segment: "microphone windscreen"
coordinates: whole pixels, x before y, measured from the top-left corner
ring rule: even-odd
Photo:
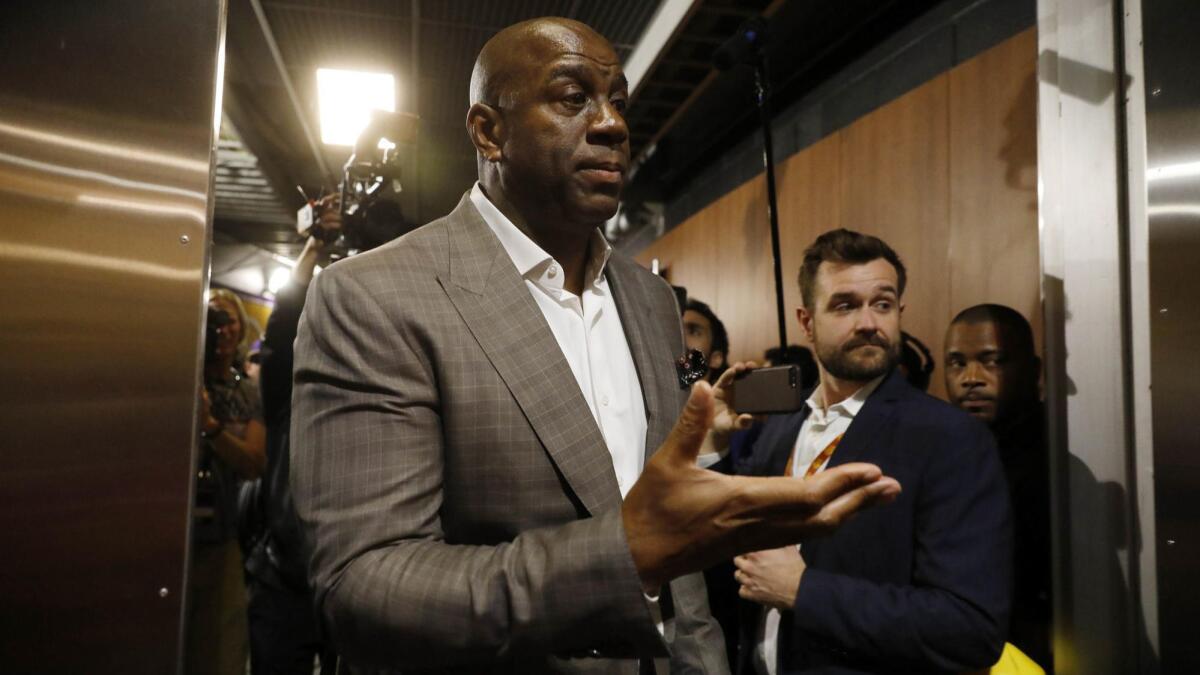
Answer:
[[[758,54],[766,39],[766,20],[760,16],[756,16],[749,19],[740,26],[733,36],[726,40],[713,54],[712,61],[715,68],[719,70],[725,70],[735,65],[752,61]]]

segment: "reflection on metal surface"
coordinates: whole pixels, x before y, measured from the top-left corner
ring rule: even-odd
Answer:
[[[94,153],[144,164],[156,164],[166,167],[183,169],[207,176],[210,164],[174,155],[160,153],[133,146],[125,146],[102,142],[83,137],[71,136],[36,128],[17,126],[0,121],[0,137],[6,135],[45,144],[61,146],[69,151]]]
[[[1200,162],[1183,163],[1171,164],[1164,166],[1149,169],[1147,173],[1147,181],[1157,181],[1184,178],[1200,178]]]
[[[179,0],[171,3],[66,1],[7,3],[0,27],[0,339],[6,354],[0,361],[0,531],[5,547],[0,569],[0,671],[16,673],[167,673],[178,672],[195,406],[208,232],[210,170],[224,5],[218,0]]]
[[[1120,122],[1125,96],[1113,96],[1129,85],[1124,69],[1118,69],[1120,0],[1038,0],[1039,79],[1038,106],[1039,219],[1045,328],[1045,393],[1052,460],[1052,528],[1054,556],[1054,672],[1064,675],[1123,675],[1140,672],[1140,660],[1149,641],[1140,600],[1138,483],[1131,467],[1130,383],[1127,365],[1128,341],[1127,234],[1123,217],[1124,151]]]
[[[1157,530],[1161,660],[1163,673],[1197,672],[1200,667],[1200,642],[1195,639],[1195,612],[1200,603],[1200,589],[1195,580],[1200,571],[1200,433],[1193,410],[1200,395],[1200,302],[1198,264],[1200,260],[1200,125],[1200,85],[1195,74],[1200,58],[1200,4],[1192,0],[1142,0],[1146,103],[1146,147],[1149,170],[1147,175],[1150,297],[1151,307],[1151,352],[1156,526]]]

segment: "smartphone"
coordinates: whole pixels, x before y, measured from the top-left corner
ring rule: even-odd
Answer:
[[[738,414],[764,414],[787,413],[800,410],[806,402],[800,384],[800,368],[796,364],[771,367],[758,368],[740,373],[734,380],[732,388],[732,405]]]

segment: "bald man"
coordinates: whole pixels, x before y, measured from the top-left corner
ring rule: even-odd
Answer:
[[[313,546],[310,570],[319,616],[350,668],[427,669],[461,672],[725,673],[727,666],[698,571],[737,552],[831,528],[862,505],[894,498],[900,487],[870,465],[857,465],[810,482],[726,477],[700,469],[694,462],[714,411],[709,385],[682,390],[674,363],[684,349],[677,305],[669,285],[612,250],[597,228],[615,213],[628,165],[627,84],[610,43],[582,23],[543,18],[504,29],[485,45],[474,68],[466,127],[478,155],[478,179],[453,212],[386,246],[333,265],[311,287],[297,339],[292,440],[293,484],[297,508]]]

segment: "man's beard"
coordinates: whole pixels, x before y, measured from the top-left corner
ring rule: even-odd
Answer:
[[[814,341],[817,357],[824,369],[831,375],[842,380],[862,382],[867,382],[889,372],[899,360],[899,344],[890,342],[883,335],[878,333],[869,337],[855,337],[839,345],[822,345],[814,331]],[[865,362],[856,358],[851,352],[865,345],[876,345],[884,350],[882,357]]]

